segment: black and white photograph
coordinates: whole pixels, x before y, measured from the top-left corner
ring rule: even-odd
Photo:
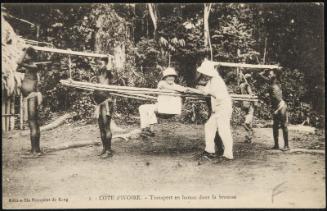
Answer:
[[[8,3],[1,3],[2,135],[2,209],[135,208],[326,208],[325,129],[325,71],[324,2],[206,2],[190,3],[138,2],[36,3]]]

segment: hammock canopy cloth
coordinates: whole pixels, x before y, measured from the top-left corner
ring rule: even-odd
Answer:
[[[154,96],[161,95],[178,96],[187,98],[188,99],[193,99],[204,100],[210,97],[195,93],[187,93],[175,91],[159,89],[146,88],[132,87],[124,86],[106,85],[86,82],[82,82],[71,80],[61,80],[60,82],[62,85],[79,89],[91,91],[97,90],[106,91],[110,92],[111,95],[130,98],[142,100],[150,100],[157,101],[157,97]],[[231,94],[232,99],[235,101],[250,101],[257,102],[259,97],[251,95]]]

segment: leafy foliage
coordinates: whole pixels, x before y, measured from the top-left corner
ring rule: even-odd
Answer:
[[[147,8],[144,4],[84,4],[56,5],[52,4],[28,5],[21,6],[6,4],[10,13],[40,25],[39,41],[49,42],[58,48],[116,54],[115,50],[118,45],[125,56],[124,67],[114,69],[114,74],[118,85],[123,85],[154,88],[161,77],[162,70],[169,65],[175,67],[179,75],[179,83],[189,86],[195,86],[195,77],[196,69],[203,57],[211,55],[204,47],[203,22],[203,4],[158,4],[158,23],[157,36],[153,37],[153,27]],[[289,106],[291,124],[300,123],[304,118],[302,105],[306,103],[315,111],[310,113],[315,122],[319,122],[324,112],[323,30],[323,5],[318,3],[298,4],[257,4],[225,3],[223,4],[213,4],[209,19],[210,33],[214,60],[220,61],[275,64],[279,63],[283,68],[281,79],[284,97]],[[61,111],[70,109],[79,112],[79,118],[89,118],[93,110],[93,103],[89,93],[65,88],[59,85],[59,80],[68,77],[67,57],[60,55],[41,54],[39,60],[49,59],[54,62],[41,75],[42,81],[41,90],[45,94],[44,111],[53,112]],[[72,57],[72,73],[75,80],[88,81],[94,76],[96,69],[96,60],[91,58],[77,57]],[[266,94],[268,85],[254,79],[253,88],[262,101],[255,111],[258,118],[271,119],[269,100]],[[205,120],[207,113],[205,104],[197,105],[187,102],[185,106],[185,114],[181,121],[192,121],[193,109],[199,114],[197,118]],[[137,114],[137,108],[142,102],[118,98],[117,103],[118,112]],[[220,72],[233,92],[239,92],[236,81],[236,71],[229,68],[221,68]],[[29,29],[16,24],[20,34],[29,39],[35,39],[35,29]],[[241,121],[242,115],[237,109],[239,103],[235,103],[234,115],[235,123]]]

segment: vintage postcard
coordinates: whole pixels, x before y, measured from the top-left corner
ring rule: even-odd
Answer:
[[[74,208],[326,208],[325,179],[325,125],[324,2],[288,3],[106,3],[8,3],[1,4],[2,70],[2,200],[4,209]]]

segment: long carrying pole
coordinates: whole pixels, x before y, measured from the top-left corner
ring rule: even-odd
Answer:
[[[31,47],[36,50],[41,51],[56,53],[63,54],[74,55],[79,56],[94,57],[101,58],[114,57],[111,55],[101,54],[89,52],[82,52],[69,50],[53,48],[45,47],[36,46],[32,45]]]
[[[189,99],[204,99],[208,97],[203,95],[198,94],[180,93],[170,91],[153,89],[147,88],[129,87],[123,86],[116,86],[110,85],[96,84],[85,82],[80,82],[69,80],[62,80],[59,82],[63,84],[63,85],[80,89],[89,90],[98,90],[107,91],[111,93],[113,95],[124,95],[121,97],[128,97],[138,99],[136,98],[140,98],[147,99],[145,98],[153,99],[157,99],[153,96],[149,96],[149,94],[162,95],[169,95],[176,96],[185,97]],[[258,98],[256,96],[246,95],[242,95],[232,94],[231,96],[233,100],[242,101],[258,101]]]
[[[121,86],[107,85],[90,83],[86,82],[82,82],[70,80],[61,80],[60,83],[67,86],[71,86],[85,88],[91,88],[97,90],[104,90],[112,92],[121,92],[137,94],[161,94],[175,96],[181,96],[182,93],[175,91],[146,88],[132,87],[125,86]],[[189,94],[187,95],[194,96],[198,96],[198,94]]]
[[[262,69],[281,69],[281,67],[277,65],[271,65],[255,64],[238,63],[224,62],[217,62],[213,61],[214,64],[216,65],[228,67],[232,67],[245,68]]]

